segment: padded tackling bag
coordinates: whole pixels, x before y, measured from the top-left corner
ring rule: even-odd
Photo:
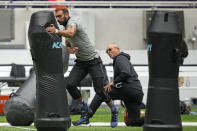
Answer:
[[[146,131],[182,131],[182,125],[180,115],[179,95],[178,82],[179,69],[180,57],[180,49],[182,38],[181,30],[179,26],[178,17],[176,13],[174,12],[157,11],[155,12],[150,25],[148,29],[148,43],[147,48],[148,52],[149,72],[149,83],[146,108],[145,122],[143,130]]]
[[[12,126],[28,126],[32,124],[34,120],[35,109],[35,105],[36,87],[36,78],[34,70],[33,71],[28,78],[29,79],[25,81],[17,91],[16,93],[12,93],[10,96],[10,99],[6,101],[4,108],[6,119]],[[64,73],[67,71],[68,67],[69,53],[64,49],[66,48],[62,48],[63,54],[62,52],[63,58],[63,65]],[[23,67],[19,66],[20,69],[25,73]],[[11,74],[15,73],[15,71],[14,69],[12,72]],[[19,67],[17,66],[13,65],[16,67]],[[20,76],[24,76],[26,75],[22,75]]]
[[[57,28],[58,28],[53,12],[47,11],[40,11],[32,14],[30,22],[28,34],[32,57],[36,74],[36,115],[34,120],[36,128],[40,131],[65,131],[69,128],[71,124],[71,120],[69,115],[67,97],[66,90],[63,73],[62,50],[62,42],[61,37],[56,34],[50,34],[44,29],[52,24]]]
[[[63,73],[64,73],[68,70],[69,60],[69,53],[66,49],[66,46],[63,45],[62,48],[62,52],[63,66]]]
[[[6,101],[4,108],[5,115],[7,120],[11,125],[16,126],[28,126],[32,124],[34,119],[34,111],[35,103],[36,85],[36,79],[35,72],[32,72],[29,77],[22,85],[17,91],[17,92],[10,95],[10,99]]]

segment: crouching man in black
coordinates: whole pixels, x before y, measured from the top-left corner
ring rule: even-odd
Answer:
[[[126,107],[125,117],[124,121],[127,126],[143,126],[144,124],[144,117],[140,117],[140,106],[142,102],[143,97],[143,93],[141,84],[138,78],[138,76],[130,62],[130,56],[124,52],[120,52],[120,48],[115,44],[109,44],[107,47],[106,52],[109,56],[109,57],[113,59],[114,76],[114,80],[106,84],[105,89],[110,95],[113,100],[122,100],[124,103]],[[97,95],[96,94],[90,106],[91,111],[92,109],[92,113],[87,114],[87,118],[91,118],[103,101],[102,102],[102,98]]]

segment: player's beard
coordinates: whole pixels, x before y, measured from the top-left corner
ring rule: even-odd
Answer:
[[[64,19],[62,22],[58,22],[60,23],[60,25],[66,26],[68,21],[65,16]],[[69,18],[68,17],[68,19],[69,19]]]
[[[65,18],[64,21],[58,21],[60,25],[61,25],[65,26],[67,22]]]

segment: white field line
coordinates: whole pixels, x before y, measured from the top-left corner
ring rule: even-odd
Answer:
[[[91,122],[90,124],[86,125],[80,125],[83,126],[110,126],[110,123],[104,122]],[[23,129],[22,128],[30,130],[34,130],[34,129],[22,127],[20,126],[12,126],[8,123],[0,123],[0,127],[5,126],[19,128]],[[182,122],[182,126],[197,126],[197,122]],[[126,126],[124,122],[120,122],[119,121],[118,126]],[[33,124],[32,125],[33,127]]]
[[[90,124],[86,125],[81,125],[84,126],[110,126],[110,123],[102,122],[91,122]],[[197,126],[197,122],[182,122],[182,126]],[[126,126],[124,122],[120,122],[119,121],[118,126]]]

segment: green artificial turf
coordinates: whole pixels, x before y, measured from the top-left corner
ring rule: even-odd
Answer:
[[[109,109],[107,108],[99,108],[96,113],[93,117],[93,118],[90,119],[90,122],[110,122],[111,118],[111,113]],[[185,114],[183,115],[181,115],[181,120],[184,122],[197,122],[197,115],[193,115]],[[124,121],[123,118],[123,114],[124,110],[123,108],[119,108],[119,122],[123,122]],[[80,119],[80,115],[71,115],[72,122],[73,121],[78,120]],[[0,116],[0,123],[5,122],[7,122],[5,118],[5,116]],[[195,111],[197,112],[197,108],[193,108],[190,110]]]
[[[70,127],[68,131],[143,131],[143,128],[141,127],[125,127],[127,126],[121,127],[112,128],[110,127],[83,127],[79,126],[75,127],[71,126],[73,127]],[[30,127],[26,126],[28,127],[0,127],[0,131],[35,131],[37,130],[33,127],[32,126]],[[186,126],[188,127],[183,127],[183,131],[195,131],[197,130],[197,126]]]
[[[102,127],[88,126],[88,127],[77,126],[73,126],[69,128],[69,131],[143,131],[143,128],[141,127],[130,127],[122,126],[124,127],[119,126],[115,128],[107,127],[102,126]],[[107,108],[99,108],[93,118],[91,118],[90,122],[110,122],[111,118],[111,113],[109,109]],[[31,126],[25,126],[21,127],[0,127],[0,131],[36,131],[35,127]],[[197,122],[197,115],[181,115],[181,118],[183,122]],[[197,131],[197,126],[184,126],[183,129],[183,131]],[[119,108],[119,122],[123,122],[123,114],[124,110],[123,108]],[[77,120],[80,118],[80,115],[71,115],[71,117],[72,121]],[[5,116],[0,116],[0,123],[7,122],[5,118]],[[197,108],[192,108],[192,111],[197,111]]]

